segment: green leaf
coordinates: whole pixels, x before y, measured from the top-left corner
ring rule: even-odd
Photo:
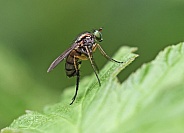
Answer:
[[[67,89],[66,90],[62,96],[61,102],[51,106],[48,106],[45,108],[43,113],[40,113],[32,111],[26,111],[26,114],[22,116],[15,120],[14,121],[10,126],[10,127],[3,129],[2,132],[12,132],[16,131],[31,132],[56,132],[61,130],[61,128],[63,132],[71,132],[79,130],[80,125],[82,121],[82,115],[86,115],[86,111],[92,106],[90,105],[95,103],[99,104],[99,100],[95,98],[97,94],[103,90],[111,79],[115,79],[117,74],[129,64],[134,60],[136,56],[138,55],[131,53],[137,49],[135,48],[123,47],[117,53],[114,58],[114,59],[126,62],[122,64],[118,64],[113,62],[108,62],[108,63],[100,72],[99,77],[101,81],[102,86],[100,88],[94,74],[90,76],[86,77],[80,82],[79,93],[76,100],[73,105],[70,106],[69,104],[73,95],[75,90],[75,86],[71,87]],[[120,86],[119,82],[118,84],[117,82],[115,87]],[[91,112],[92,115],[95,112]]]
[[[149,63],[145,64],[138,70],[134,73],[124,82],[122,84],[118,82],[117,74],[133,61],[138,56],[130,52],[135,50],[135,48],[122,47],[113,59],[122,60],[126,63],[120,64],[109,62],[101,71],[99,75],[103,86],[99,87],[94,75],[84,78],[80,83],[80,92],[75,102],[71,107],[69,104],[75,87],[72,87],[65,91],[62,97],[61,102],[54,105],[48,106],[45,108],[43,113],[29,111],[24,115],[15,120],[10,126],[2,130],[2,133],[23,132],[27,133],[31,132],[46,133],[56,133],[61,132],[65,133],[70,132],[74,133],[89,132],[121,133],[119,132],[132,133],[151,133],[176,132],[178,133],[183,132],[184,128],[184,83],[184,42],[177,45],[168,47],[157,56],[155,60]]]

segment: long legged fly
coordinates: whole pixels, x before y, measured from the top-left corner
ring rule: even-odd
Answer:
[[[79,66],[82,62],[82,60],[89,60],[93,69],[99,84],[99,86],[101,85],[100,80],[97,73],[98,73],[98,68],[94,60],[93,56],[93,52],[98,48],[102,55],[109,60],[115,62],[119,63],[123,63],[124,62],[114,60],[106,54],[102,48],[97,42],[101,42],[103,40],[101,30],[102,32],[102,28],[98,29],[100,30],[94,30],[94,32],[86,32],[78,36],[77,38],[71,47],[65,51],[58,57],[54,60],[48,69],[47,72],[49,72],[55,68],[59,63],[65,59],[66,59],[65,66],[66,75],[69,77],[77,76],[76,77],[76,88],[75,93],[70,104],[71,105],[75,101],[77,94],[79,86],[79,82],[80,76]]]

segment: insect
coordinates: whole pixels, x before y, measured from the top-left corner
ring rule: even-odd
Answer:
[[[89,60],[93,69],[99,84],[99,86],[101,85],[100,80],[97,73],[99,72],[99,70],[94,60],[93,56],[93,52],[98,48],[102,55],[109,60],[112,61],[119,63],[123,63],[124,62],[114,60],[106,54],[102,48],[97,42],[99,42],[103,41],[102,34],[102,28],[98,29],[100,30],[95,30],[92,32],[86,32],[78,36],[77,38],[71,47],[65,51],[58,57],[53,61],[47,71],[48,72],[49,72],[55,68],[59,63],[65,59],[66,60],[65,65],[66,76],[71,77],[76,76],[76,88],[75,93],[70,104],[71,105],[72,105],[76,98],[78,91],[79,86],[80,74],[79,67],[82,62],[82,60]]]

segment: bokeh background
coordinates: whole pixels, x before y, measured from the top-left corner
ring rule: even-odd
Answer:
[[[41,111],[45,105],[52,104],[59,101],[63,90],[69,86],[75,85],[75,78],[68,79],[65,74],[64,67],[64,63],[61,63],[55,70],[50,73],[46,72],[51,62],[66,49],[69,48],[73,41],[81,32],[96,29],[103,26],[103,38],[104,40],[101,44],[105,51],[111,56],[117,51],[119,47],[126,45],[140,48],[137,52],[140,56],[136,61],[119,74],[120,81],[124,81],[128,76],[145,62],[151,61],[157,54],[161,50],[168,45],[175,44],[184,40],[184,0],[96,0],[69,0],[71,1],[63,0],[0,0],[0,128],[7,126],[15,119],[27,110]],[[84,61],[81,68],[82,77],[94,73],[89,62]],[[104,66],[107,61],[98,51],[94,56],[97,63],[100,69]]]

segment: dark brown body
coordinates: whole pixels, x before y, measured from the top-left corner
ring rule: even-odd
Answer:
[[[81,56],[81,53],[76,49],[72,50],[71,52],[66,58],[65,66],[66,74],[68,77],[72,77],[77,75],[77,73],[74,63],[74,56]],[[75,59],[75,63],[76,65],[78,70],[79,70],[79,66],[81,63],[80,59],[78,58]]]
[[[85,33],[78,37],[76,41],[75,42],[77,45],[68,55],[66,58],[65,66],[66,74],[69,78],[70,77],[76,76],[79,70],[79,66],[82,62],[82,60],[88,60],[89,58],[89,54],[90,54],[92,58],[92,52],[94,52],[96,46],[93,34],[86,32],[88,33]],[[89,53],[88,51],[89,49]]]
[[[94,52],[96,46],[93,34],[86,32],[88,33],[84,33],[80,36],[79,36],[75,42],[76,44],[77,42],[77,46],[70,52],[66,58],[65,66],[66,74],[68,77],[72,77],[77,75],[77,73],[79,70],[79,66],[82,62],[82,60],[88,60],[89,58],[89,54],[87,50],[88,48],[89,51],[91,56],[92,56],[92,52]],[[87,49],[86,48],[87,46]]]

